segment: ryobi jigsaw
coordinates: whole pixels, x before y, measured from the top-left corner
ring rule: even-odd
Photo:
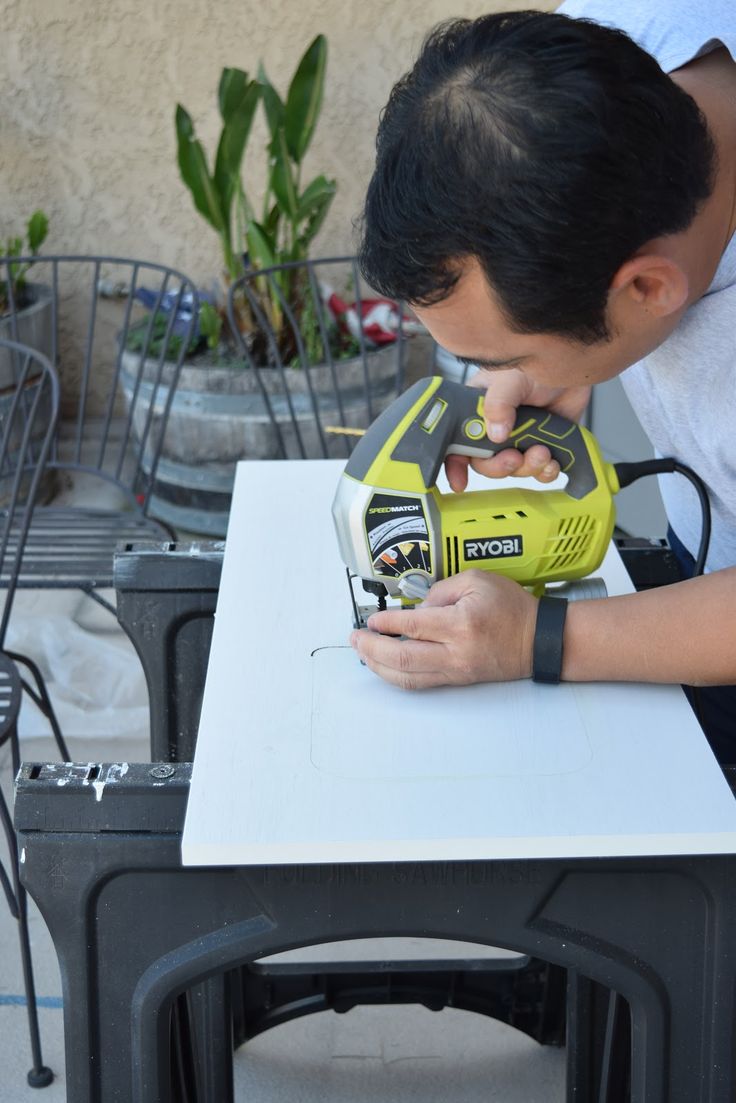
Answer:
[[[537,407],[519,407],[516,425],[507,442],[495,444],[487,437],[483,415],[483,391],[433,376],[417,381],[376,419],[354,449],[338,485],[332,508],[341,555],[348,569],[355,626],[361,628],[374,608],[357,604],[351,579],[362,579],[364,589],[378,598],[378,608],[384,608],[387,594],[410,606],[423,599],[434,582],[471,567],[502,573],[540,594],[547,583],[580,579],[596,570],[605,555],[614,527],[613,497],[621,484],[613,465],[603,460],[595,437],[584,427]],[[509,446],[523,452],[536,443],[546,444],[568,480],[564,489],[539,490],[501,487],[462,493],[440,493],[435,482],[448,453],[485,458]]]

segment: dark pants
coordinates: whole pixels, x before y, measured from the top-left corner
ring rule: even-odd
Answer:
[[[683,687],[715,755],[721,765],[733,765],[736,761],[736,685],[726,686],[700,687],[695,688],[687,686]],[[683,579],[692,577],[695,563],[694,558],[681,542],[671,528],[668,528],[668,541],[678,561]]]

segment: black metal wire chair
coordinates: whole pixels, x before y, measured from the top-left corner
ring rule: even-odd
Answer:
[[[243,375],[242,389],[248,395],[252,408],[248,434],[244,442],[244,458],[320,458],[348,456],[359,438],[348,431],[364,429],[404,388],[406,342],[405,323],[400,303],[394,313],[395,341],[375,346],[366,336],[361,321],[369,292],[364,286],[355,256],[346,256],[285,264],[262,270],[252,270],[231,285],[228,296],[228,321],[248,369]],[[335,292],[350,308],[337,318],[328,304]]]
[[[53,367],[45,356],[20,344],[0,340],[0,354],[12,379],[12,386],[6,385],[0,393],[0,575],[6,587],[5,603],[0,618],[0,745],[10,742],[13,770],[17,774],[20,763],[17,725],[23,687],[50,720],[62,759],[68,762],[69,756],[39,671],[28,658],[6,649],[5,642],[22,559],[32,522],[34,508],[57,423],[59,408],[59,383]],[[46,1086],[53,1078],[51,1071],[43,1064],[28,927],[26,893],[20,881],[16,838],[7,804],[0,790],[0,814],[9,852],[9,873],[0,861],[0,880],[11,912],[18,922],[19,935],[33,1064],[28,1076],[29,1085],[36,1087]],[[35,689],[20,674],[18,663],[27,667],[35,681]]]
[[[0,282],[8,287],[9,314],[0,321],[0,333],[40,350],[58,367],[64,394],[59,425],[46,468],[47,476],[83,482],[92,500],[103,493],[106,502],[84,508],[64,502],[64,488],[53,504],[36,509],[16,584],[26,588],[80,588],[104,606],[113,609],[96,591],[112,586],[113,550],[119,541],[175,539],[172,528],[152,515],[152,502],[162,444],[183,361],[194,338],[199,311],[197,289],[186,276],[167,267],[142,261],[100,256],[0,257]],[[24,286],[19,289],[15,277],[26,266]]]

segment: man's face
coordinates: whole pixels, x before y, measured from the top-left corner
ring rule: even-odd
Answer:
[[[617,375],[657,347],[674,327],[675,319],[663,324],[662,320],[652,318],[621,294],[612,293],[609,299],[608,321],[611,338],[591,345],[550,334],[521,334],[513,330],[505,318],[478,262],[470,259],[464,266],[461,277],[448,298],[431,306],[413,306],[415,313],[438,343],[456,356],[489,370],[511,368],[520,370],[537,384],[553,387],[578,387],[605,381]]]

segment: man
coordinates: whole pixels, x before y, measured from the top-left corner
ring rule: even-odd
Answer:
[[[624,372],[623,383],[656,449],[694,468],[709,485],[714,529],[704,576],[645,593],[572,604],[559,631],[560,670],[563,680],[623,680],[680,683],[702,687],[706,730],[721,761],[736,760],[736,446],[736,69],[736,7],[729,3],[570,0],[557,13],[517,12],[443,24],[430,35],[413,70],[394,89],[379,126],[376,167],[366,201],[361,259],[368,282],[387,295],[407,299],[440,345],[483,369],[473,382],[486,388],[485,413],[490,439],[506,440],[519,403],[532,403],[576,419],[586,406],[591,385]],[[539,603],[513,581],[479,572],[466,572],[436,584],[416,611],[379,613],[351,641],[371,670],[405,688],[530,677]],[[700,516],[694,493],[680,476],[660,479],[674,541],[686,574],[698,548]],[[522,456],[510,449],[474,466],[488,476],[529,475],[547,483],[559,473],[546,449],[538,445]],[[447,472],[454,490],[465,488],[466,464],[451,456]],[[610,20],[633,37],[602,24]]]

